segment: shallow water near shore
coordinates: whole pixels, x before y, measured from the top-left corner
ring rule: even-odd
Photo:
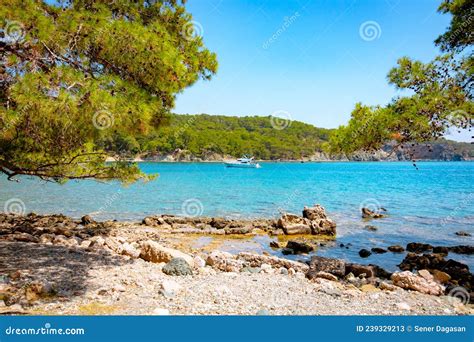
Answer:
[[[281,211],[300,213],[303,206],[318,203],[325,207],[329,215],[337,224],[337,239],[319,248],[315,254],[340,258],[361,263],[375,263],[394,271],[404,255],[389,253],[371,256],[365,259],[359,257],[358,252],[361,248],[386,247],[396,244],[404,246],[410,242],[422,242],[443,246],[473,244],[474,238],[456,236],[455,232],[463,230],[474,235],[474,162],[419,162],[417,171],[410,163],[396,162],[331,162],[327,163],[262,163],[262,169],[247,169],[225,168],[221,163],[141,163],[140,166],[145,173],[160,173],[159,178],[151,182],[122,187],[118,182],[100,183],[93,181],[72,181],[64,185],[42,182],[34,179],[22,178],[20,183],[8,182],[5,177],[0,178],[0,209],[12,198],[22,200],[27,212],[46,213],[60,213],[77,218],[85,214],[90,214],[99,220],[112,219],[138,221],[146,216],[165,213],[187,216],[222,216],[236,218],[278,217]],[[269,237],[254,237],[250,247],[243,241],[227,243],[222,247],[238,251],[240,243],[242,249],[266,250],[274,254],[280,254],[268,248]],[[382,207],[387,209],[388,217],[378,220],[366,221],[360,218],[360,206],[376,209]],[[450,254],[450,257],[474,267],[474,256]],[[369,231],[367,225],[375,226],[377,231]],[[352,244],[348,249],[339,246],[343,245]],[[300,256],[291,256],[297,259],[305,258]]]

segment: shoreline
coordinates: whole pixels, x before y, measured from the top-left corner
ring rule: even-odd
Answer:
[[[216,245],[200,247],[192,243],[195,235],[180,231],[173,232],[153,225],[109,221],[96,222],[85,216],[80,222],[61,215],[42,216],[37,215],[20,216],[0,214],[0,278],[0,314],[39,314],[44,313],[81,315],[86,314],[229,314],[246,315],[265,314],[290,315],[323,314],[378,314],[387,315],[410,314],[474,314],[473,306],[466,301],[462,286],[452,287],[446,277],[461,276],[456,282],[472,281],[472,274],[457,263],[454,268],[444,267],[442,271],[429,268],[444,260],[444,255],[428,252],[429,246],[422,244],[413,245],[414,251],[409,259],[404,260],[404,270],[391,274],[375,265],[364,265],[348,263],[342,260],[315,256],[307,263],[251,252],[228,253],[219,250]],[[307,246],[296,236],[284,235],[295,241],[291,247],[298,248],[304,253]],[[226,238],[241,238],[248,234],[236,234],[232,231]],[[429,265],[424,261],[422,252],[429,255]]]
[[[293,163],[297,164],[302,163],[306,164],[327,163],[385,163],[383,162],[392,163],[408,163],[412,164],[412,161],[408,160],[307,160],[303,159],[295,160],[265,160],[255,159],[255,162],[262,163]],[[169,160],[147,159],[136,158],[132,159],[125,159],[127,161],[140,164],[141,163],[156,163],[173,164],[184,163],[182,164],[200,163],[219,164],[231,161],[236,159],[208,160]],[[430,159],[424,159],[420,160],[417,160],[416,163],[435,162],[458,163],[463,162],[474,162],[474,159],[456,160]],[[108,156],[106,162],[115,162],[118,160]]]

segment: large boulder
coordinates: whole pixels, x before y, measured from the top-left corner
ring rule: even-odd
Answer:
[[[314,220],[323,219],[327,219],[327,214],[326,216],[325,208],[318,204],[317,204],[312,207],[307,207],[305,206],[303,210],[303,217],[308,219],[312,221]]]
[[[311,259],[308,272],[306,273],[306,277],[310,279],[316,278],[319,272],[326,272],[342,278],[345,274],[345,270],[346,266],[344,261],[338,259],[321,257],[322,256],[313,256]]]
[[[321,234],[324,235],[336,235],[336,223],[332,220],[327,217],[324,207],[317,204],[312,207],[304,207],[303,212],[303,218],[310,220],[310,225],[312,229],[312,234],[317,235]]]
[[[401,287],[401,288],[413,290],[423,293],[433,295],[442,295],[444,292],[444,287],[435,281],[431,275],[427,272],[422,272],[421,275],[417,275],[411,272],[407,271],[397,272],[392,274],[391,279],[394,285]]]
[[[464,287],[470,290],[474,281],[474,277],[467,265],[452,259],[448,259],[446,260],[442,254],[427,254],[419,255],[415,253],[408,253],[402,262],[398,265],[401,270],[405,271],[409,271],[427,269],[434,271],[435,270],[439,270],[449,275],[456,284]]]
[[[239,272],[244,266],[244,262],[241,260],[236,260],[235,256],[227,252],[216,251],[212,251],[207,257],[206,261],[206,265],[212,266],[216,269],[226,272]]]
[[[309,220],[294,214],[285,214],[278,220],[277,225],[278,227],[283,229],[284,233],[288,235],[303,234],[311,234],[312,230],[311,229],[311,223]]]
[[[215,268],[216,269],[226,272],[239,272],[242,267],[244,266],[244,262],[241,260],[236,260],[235,256],[227,252],[224,252],[216,250],[207,255],[206,264]]]
[[[194,267],[194,262],[192,256],[175,249],[165,247],[154,241],[149,240],[144,242],[143,242],[141,246],[140,257],[141,258],[147,261],[153,262],[155,263],[168,262],[175,258],[182,258],[188,263],[190,267]]]
[[[171,259],[165,266],[164,266],[162,270],[164,274],[175,276],[181,276],[192,275],[193,273],[191,266],[190,266],[186,260],[180,257],[179,257]]]

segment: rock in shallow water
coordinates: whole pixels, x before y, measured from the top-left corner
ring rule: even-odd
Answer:
[[[375,247],[371,249],[372,252],[378,254],[382,254],[387,252],[388,251],[382,248]]]
[[[292,241],[288,241],[288,242],[286,246],[286,249],[289,249],[293,251],[293,254],[306,253],[308,253],[314,250],[314,247],[311,245],[307,243],[296,241]]]
[[[390,246],[389,245],[388,250],[395,253],[403,253],[405,250],[402,246],[398,245],[392,245],[394,246]]]
[[[371,219],[373,219],[382,218],[386,216],[377,211],[373,211],[367,208],[361,208],[362,216],[362,218]]]
[[[432,250],[433,248],[434,247],[429,244],[428,244],[412,242],[412,243],[407,244],[406,248],[408,252],[420,253]]]
[[[372,254],[369,250],[365,249],[361,249],[359,252],[359,256],[363,258],[367,258],[368,257]]]
[[[271,241],[269,245],[271,246],[269,247],[276,248],[280,248],[280,246],[278,242],[276,241]]]
[[[193,273],[192,269],[184,258],[174,258],[166,264],[163,268],[162,270],[164,274],[175,276],[181,276],[192,275]]]

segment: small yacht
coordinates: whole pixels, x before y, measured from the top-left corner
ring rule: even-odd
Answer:
[[[243,157],[231,162],[225,162],[226,167],[245,168],[261,168],[260,164],[259,164],[254,161],[254,157],[243,156]]]

